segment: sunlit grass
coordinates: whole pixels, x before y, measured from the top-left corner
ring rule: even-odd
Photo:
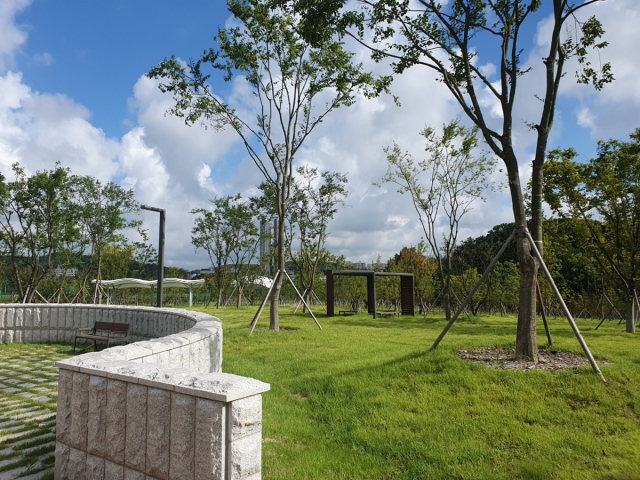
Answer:
[[[487,317],[456,323],[435,352],[428,350],[446,323],[443,318],[395,317],[374,320],[368,315],[329,318],[317,316],[323,327],[321,332],[310,317],[285,308],[280,318],[284,332],[269,332],[267,310],[251,338],[248,327],[255,310],[209,309],[205,311],[222,319],[224,330],[223,370],[271,383],[271,391],[263,396],[263,477],[269,479],[298,478],[409,478],[640,478],[640,356],[638,336],[629,335],[615,322],[607,322],[595,332],[596,321],[582,321],[578,324],[595,358],[611,362],[600,367],[608,382],[604,383],[588,368],[555,372],[494,370],[459,359],[454,353],[460,348],[491,346],[513,349],[515,342],[515,318]],[[550,319],[555,349],[583,353],[565,319]],[[542,347],[547,340],[540,325],[539,339]]]
[[[53,345],[19,344],[0,345],[0,478],[35,478],[53,478],[53,473],[55,442],[55,420],[57,396],[57,370],[54,366],[56,360],[67,358],[71,355],[71,347],[67,345]]]
[[[442,317],[393,317],[373,320],[369,315],[328,318],[318,315],[324,330],[320,331],[309,316],[284,308],[280,319],[284,332],[269,332],[267,310],[252,337],[248,337],[249,324],[256,309],[205,310],[222,319],[224,330],[223,370],[269,382],[272,389],[263,396],[263,479],[364,479],[499,478],[640,479],[640,337],[624,333],[624,326],[608,321],[595,332],[596,321],[579,321],[579,326],[596,360],[610,362],[600,366],[608,382],[604,383],[588,368],[558,372],[494,370],[463,361],[454,354],[459,349],[486,346],[513,348],[515,340],[515,318],[483,317],[455,324],[436,351],[428,350],[446,323]],[[7,425],[3,435],[30,431],[29,435],[13,440],[0,440],[0,472],[33,464],[31,471],[49,471],[53,463],[53,424],[48,420],[24,420],[17,426]],[[69,345],[1,345],[2,366],[32,377],[28,382],[50,385],[53,362],[72,353]],[[2,391],[3,413],[9,419],[19,408],[55,410],[55,398],[45,403]],[[550,319],[555,349],[583,353],[564,319]],[[33,386],[21,390],[49,396]],[[541,326],[538,334],[541,346],[547,341]],[[2,374],[7,380],[15,375]]]

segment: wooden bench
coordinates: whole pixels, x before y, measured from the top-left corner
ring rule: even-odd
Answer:
[[[129,343],[129,335],[130,325],[123,323],[96,321],[93,328],[79,328],[74,340],[74,351],[75,353],[77,339],[85,339],[93,341],[94,350],[96,350],[98,341],[106,342],[108,348],[113,341]],[[88,333],[79,333],[81,332],[90,332]]]
[[[379,316],[393,316],[398,315],[398,312],[396,311],[378,311],[375,313]]]
[[[353,315],[358,313],[358,311],[356,310],[339,310],[339,315]]]

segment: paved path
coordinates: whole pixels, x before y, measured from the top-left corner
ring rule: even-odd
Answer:
[[[65,352],[69,347],[54,345],[0,345],[0,480],[21,479],[53,479],[53,470],[55,443],[55,429],[58,373],[53,364],[58,360],[69,357]]]

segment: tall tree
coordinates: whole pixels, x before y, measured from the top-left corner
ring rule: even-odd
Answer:
[[[396,143],[393,148],[385,148],[389,167],[381,182],[395,184],[400,194],[409,193],[423,230],[424,235],[433,256],[437,261],[447,321],[451,318],[450,305],[450,285],[453,254],[456,246],[461,219],[471,210],[472,203],[478,198],[483,199],[483,193],[489,185],[488,178],[491,173],[495,162],[484,153],[478,151],[477,129],[472,129],[461,126],[457,120],[443,126],[442,135],[438,135],[433,128],[427,127],[420,134],[425,137],[427,157],[416,162],[410,154],[402,151]],[[446,226],[443,230],[439,228],[443,216],[446,220]]]
[[[175,105],[169,112],[185,119],[188,126],[199,122],[215,129],[230,128],[238,134],[251,158],[267,182],[271,184],[276,194],[277,230],[274,234],[276,246],[277,269],[283,271],[285,267],[285,220],[291,192],[295,156],[312,131],[332,110],[355,103],[355,93],[373,83],[372,77],[362,71],[361,66],[352,63],[352,55],[344,50],[341,43],[327,36],[312,45],[301,36],[300,19],[289,5],[276,6],[279,2],[271,0],[227,0],[228,8],[242,25],[220,30],[215,38],[216,46],[185,66],[173,56],[148,72],[150,77],[163,79],[160,90],[174,94]],[[240,114],[220,99],[207,82],[211,75],[204,71],[208,67],[221,72],[225,81],[229,81],[236,75],[243,75],[260,105],[254,118]],[[270,329],[279,330],[278,306],[282,281],[281,275],[273,290],[271,302]]]
[[[91,176],[74,176],[71,181],[72,200],[74,204],[75,218],[86,245],[90,246],[91,268],[86,273],[95,271],[98,303],[102,302],[102,290],[99,284],[102,279],[103,251],[106,245],[113,243],[126,244],[123,234],[124,230],[130,228],[136,229],[146,241],[146,234],[141,228],[141,220],[127,218],[127,214],[136,213],[140,210],[139,204],[135,199],[133,189],[126,190],[113,182],[103,183]],[[85,281],[89,278],[84,274]],[[84,282],[81,288],[85,287]]]
[[[246,285],[255,274],[259,272],[258,266],[252,264],[257,255],[258,249],[263,237],[260,233],[256,224],[256,216],[250,202],[237,202],[232,204],[228,213],[229,217],[229,221],[235,234],[232,244],[231,252],[232,272],[235,281],[236,293],[236,304],[237,308],[241,308],[244,291]]]
[[[505,164],[516,226],[519,230],[517,245],[521,275],[519,309],[516,342],[516,355],[536,359],[536,281],[538,265],[525,234],[527,218],[520,178],[519,164],[514,145],[515,106],[519,99],[520,78],[530,70],[522,66],[527,46],[523,39],[523,31],[537,13],[543,14],[542,5],[552,4],[551,22],[547,38],[548,50],[542,59],[545,76],[538,97],[541,101],[541,109],[536,118],[525,119],[536,136],[536,148],[532,166],[532,206],[531,233],[538,247],[542,250],[542,197],[543,171],[549,135],[553,126],[557,97],[567,61],[574,56],[579,64],[578,83],[592,83],[598,90],[613,79],[609,63],[596,67],[590,64],[589,51],[607,46],[601,39],[604,32],[598,19],[593,16],[582,22],[575,14],[602,0],[587,0],[580,4],[567,0],[544,2],[540,0],[453,0],[449,2],[433,0],[357,0],[354,8],[344,8],[348,0],[294,0],[305,21],[305,30],[309,39],[323,39],[333,31],[350,36],[371,50],[375,60],[390,60],[394,74],[400,74],[414,66],[423,66],[436,74],[468,117],[480,130],[488,146]],[[498,61],[495,75],[489,75],[477,58],[480,53]],[[491,112],[497,109],[502,121],[493,124]],[[479,97],[487,91],[496,101],[490,103]]]
[[[635,294],[640,285],[640,128],[630,136],[629,143],[612,140],[598,142],[598,156],[587,163],[580,163],[573,160],[578,154],[572,149],[551,151],[548,162],[544,189],[545,197],[554,212],[561,217],[581,219],[586,225],[590,235],[585,235],[579,240],[588,245],[586,249],[603,272],[616,283],[619,296],[625,299],[627,306],[626,332],[635,333],[634,304]]]
[[[69,241],[78,233],[73,221],[72,212],[68,202],[70,179],[69,171],[58,164],[51,170],[39,171],[29,177],[23,168],[17,163],[13,165],[15,180],[6,184],[2,176],[0,215],[0,241],[11,262],[12,283],[22,302],[29,303],[35,298],[38,286],[52,271],[55,266],[56,256]]]
[[[250,204],[243,201],[238,193],[237,195],[212,199],[214,210],[200,209],[191,210],[191,214],[197,214],[192,231],[192,242],[197,249],[202,249],[206,251],[215,270],[213,276],[218,295],[217,308],[222,306],[224,291],[231,275],[235,275],[236,285],[239,290],[238,305],[241,301],[242,290],[249,264],[254,256],[259,240],[257,228],[254,222],[254,215]]]
[[[287,230],[289,255],[291,260],[299,272],[299,280],[302,286],[304,300],[309,306],[314,285],[320,274],[319,265],[332,257],[325,247],[329,235],[328,224],[338,210],[338,205],[343,204],[349,193],[346,187],[347,177],[336,172],[326,172],[318,173],[317,168],[303,167],[296,169],[301,178],[293,182],[293,193]]]

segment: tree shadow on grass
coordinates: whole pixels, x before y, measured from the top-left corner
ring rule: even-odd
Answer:
[[[444,320],[440,321],[428,320],[426,321],[412,317],[396,317],[392,320],[385,318],[380,318],[374,319],[369,316],[348,316],[350,317],[332,317],[337,319],[330,320],[331,324],[343,326],[356,327],[380,328],[393,329],[419,329],[423,330],[428,329],[434,325],[439,324],[445,325],[447,323]],[[324,317],[329,319],[330,317]]]
[[[440,333],[445,327],[447,323],[446,319],[431,318],[424,320],[420,317],[394,317],[394,320],[383,318],[374,319],[370,317],[360,317],[352,316],[350,317],[331,320],[331,324],[352,327],[362,327],[382,329],[401,329],[405,330],[416,329],[426,331]],[[456,331],[474,335],[486,335],[486,328],[494,328],[497,330],[507,330],[496,334],[501,335],[515,335],[516,324],[505,326],[504,321],[500,322],[493,322],[489,319],[475,319],[469,320],[465,319],[460,321],[456,321],[451,328],[450,332]]]

